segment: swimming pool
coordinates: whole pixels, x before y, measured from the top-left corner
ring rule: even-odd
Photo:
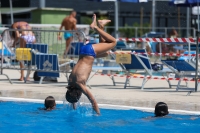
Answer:
[[[143,133],[160,132],[164,133],[173,132],[179,133],[194,132],[198,132],[200,129],[200,118],[196,115],[189,115],[171,114],[166,117],[158,118],[154,118],[153,112],[145,112],[137,110],[131,109],[126,108],[122,109],[101,108],[101,116],[96,116],[92,110],[90,105],[84,104],[79,105],[77,110],[72,110],[69,104],[57,104],[56,110],[48,111],[38,109],[44,107],[43,103],[21,102],[4,101],[6,102],[0,102],[1,111],[0,109],[0,132],[6,133],[9,132],[21,132],[19,133],[36,132],[38,133],[43,132],[66,132],[73,133],[71,132],[80,133],[113,133],[111,132],[120,133],[128,132]]]

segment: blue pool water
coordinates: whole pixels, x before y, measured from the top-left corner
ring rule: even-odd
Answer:
[[[57,105],[57,109],[50,111],[39,110],[38,108],[42,108],[43,104],[36,103],[16,102],[0,102],[0,133],[13,133],[17,132],[22,133],[42,133],[47,132],[54,133],[56,132],[63,133],[125,133],[129,132],[138,133],[152,133],[156,132],[163,133],[170,133],[168,132],[177,133],[195,133],[200,131],[200,120],[199,116],[196,116],[171,114],[167,117],[157,118],[151,117],[154,113],[149,113],[136,110],[125,110],[105,109],[101,109],[101,116],[96,116],[89,105],[79,105],[78,110],[72,110],[68,104],[65,105],[61,104]]]

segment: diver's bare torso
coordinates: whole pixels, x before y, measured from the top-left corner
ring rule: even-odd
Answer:
[[[91,72],[94,59],[94,57],[90,56],[83,56],[83,55],[79,57],[79,61],[78,62],[73,69],[70,75],[69,80],[69,84],[73,86],[76,86],[81,89],[79,85],[77,84],[81,84],[86,85],[86,83]]]

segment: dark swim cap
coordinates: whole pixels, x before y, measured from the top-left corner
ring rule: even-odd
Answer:
[[[66,95],[65,97],[68,102],[70,103],[74,103],[78,102],[78,101],[80,98],[82,94],[82,92],[78,90],[67,90]]]
[[[158,102],[155,107],[155,111],[154,112],[156,117],[164,116],[169,114],[168,109],[168,107],[166,103],[162,102]]]

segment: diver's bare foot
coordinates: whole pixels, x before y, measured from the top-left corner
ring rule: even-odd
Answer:
[[[104,28],[104,26],[108,23],[112,21],[110,20],[98,20],[98,23],[100,28]]]
[[[94,13],[92,20],[93,18],[93,21],[90,26],[90,28],[94,30],[96,27],[97,29],[96,19],[96,15]]]

